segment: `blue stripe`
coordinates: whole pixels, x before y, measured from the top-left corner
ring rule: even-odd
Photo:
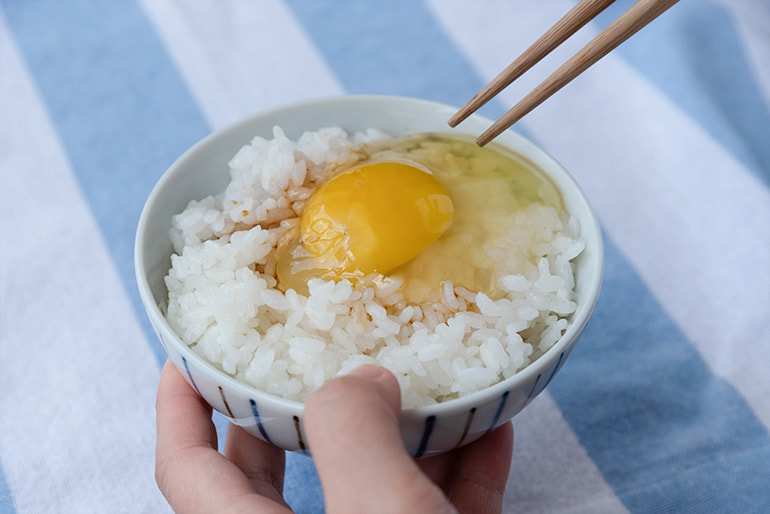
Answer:
[[[147,319],[136,291],[133,264],[133,246],[135,230],[143,203],[162,172],[186,149],[209,132],[209,128],[148,20],[133,0],[117,0],[108,2],[43,0],[28,2],[0,0],[19,47],[40,91],[69,158],[72,169],[89,204],[127,292],[139,317],[159,363],[165,360],[165,354]]]
[[[496,427],[499,422],[500,418],[508,399],[510,391],[505,391],[501,396],[497,410],[489,427],[487,430],[487,433],[491,431]]]
[[[15,514],[16,511],[12,494],[8,485],[6,477],[3,471],[2,465],[0,465],[0,514]]]
[[[713,375],[688,341],[642,283],[622,254],[607,240],[607,279],[595,316],[566,366],[549,388],[567,421],[620,499],[633,511],[698,511],[703,505],[719,511],[770,511],[770,504],[752,505],[751,501],[768,502],[765,480],[770,473],[767,432],[737,392],[730,385]],[[287,1],[349,93],[371,92],[417,96],[461,105],[484,85],[421,3],[402,0],[385,4],[371,0],[350,6],[344,13],[300,0]],[[391,34],[386,45],[366,45],[367,33]],[[490,117],[502,114],[500,106],[492,104]]]
[[[604,287],[592,319],[571,355],[569,363],[548,388],[572,428],[620,499],[634,512],[700,512],[705,505],[713,512],[770,512],[770,497],[765,493],[770,475],[770,439],[766,430],[740,395],[728,383],[712,374],[697,352],[664,311],[611,241],[606,241],[607,256]]]
[[[436,419],[436,415],[430,415],[425,420],[424,431],[421,440],[417,449],[414,456],[415,458],[419,458],[423,456],[426,450],[435,425]]]
[[[182,357],[183,364],[188,377],[191,384],[194,389],[200,397],[203,397],[190,371],[190,369],[186,358]]]
[[[546,381],[544,385],[538,390],[537,387],[543,374],[538,374],[534,383],[533,384],[531,389],[528,394],[524,407],[525,407],[531,403],[533,399],[537,397],[549,384],[564,363],[564,358],[565,354],[563,351],[559,356],[559,357],[555,366],[549,377]]]
[[[296,452],[286,452],[286,466],[283,496],[293,512],[309,514],[321,514],[325,512],[319,476],[311,458]]]
[[[251,407],[252,413],[259,431],[266,442],[273,444],[265,429],[260,416],[256,402],[252,398],[249,401]]]
[[[534,383],[533,383],[532,387],[527,396],[527,405],[532,400],[535,395],[535,393],[537,386],[539,382],[542,377],[542,374],[538,374]]]
[[[562,352],[559,356],[556,364],[548,379],[543,387],[544,390],[550,383],[556,374],[559,370],[563,362],[564,356],[564,352]]]
[[[468,62],[456,51],[453,44],[421,2],[410,0],[383,2],[371,0],[344,3],[344,9],[337,3],[306,0],[286,0],[292,10],[329,62],[348,93],[357,94],[394,94],[424,98],[461,106],[484,85]],[[493,107],[500,111],[500,106],[492,102]],[[372,37],[372,33],[382,37]]]
[[[728,11],[712,1],[680,2],[616,50],[621,56],[638,69],[678,106],[756,175],[766,185],[770,185],[770,109],[749,63],[738,31]],[[614,4],[597,18],[602,29],[629,7],[631,1],[622,1]]]

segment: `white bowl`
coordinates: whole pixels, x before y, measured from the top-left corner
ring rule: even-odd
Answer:
[[[151,322],[169,356],[200,395],[214,408],[255,436],[287,450],[308,453],[303,425],[303,404],[265,393],[238,381],[219,370],[185,345],[168,324],[160,307],[168,302],[164,278],[169,269],[172,249],[169,233],[172,216],[182,211],[190,201],[221,192],[229,181],[227,161],[257,134],[270,139],[274,125],[280,125],[288,137],[297,138],[302,132],[328,126],[339,126],[351,132],[377,128],[395,136],[424,132],[450,132],[477,135],[492,123],[487,119],[474,114],[456,129],[450,129],[446,122],[457,109],[451,106],[417,99],[385,96],[342,96],[298,103],[255,115],[208,136],[184,153],[163,175],[150,194],[139,221],[135,249],[135,266],[139,292]],[[589,319],[598,296],[602,279],[604,257],[601,231],[593,211],[576,182],[557,162],[529,140],[510,130],[499,136],[496,141],[528,159],[544,170],[562,194],[566,209],[579,221],[586,248],[575,260],[578,307],[564,336],[542,356],[512,377],[477,393],[431,406],[403,411],[401,423],[402,436],[407,449],[416,457],[440,453],[475,440],[513,417],[541,393],[561,368]]]

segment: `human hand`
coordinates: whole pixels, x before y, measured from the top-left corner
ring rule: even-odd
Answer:
[[[415,461],[406,451],[399,433],[400,394],[396,378],[386,370],[372,366],[363,366],[342,377],[328,382],[307,400],[305,410],[306,434],[322,484],[327,512],[385,512],[389,513],[416,512],[434,513],[455,512],[493,513],[500,512],[512,454],[513,434],[511,424],[507,423],[474,442],[448,453]],[[172,507],[177,513],[219,512],[291,513],[282,495],[285,460],[283,451],[250,435],[241,428],[230,424],[222,455],[218,451],[216,431],[211,420],[211,409],[187,383],[169,360],[164,367],[158,388],[157,415],[156,482]]]

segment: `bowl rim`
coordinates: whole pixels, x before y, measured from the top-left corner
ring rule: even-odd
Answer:
[[[182,341],[168,323],[153,295],[147,276],[144,248],[150,212],[168,183],[173,180],[177,169],[209,145],[211,141],[226,137],[261,118],[270,118],[288,112],[326,104],[332,105],[338,102],[349,104],[362,103],[396,103],[431,108],[454,114],[457,108],[444,103],[406,96],[361,94],[318,97],[285,104],[251,114],[210,132],[178,156],[155,183],[142,208],[136,231],[134,249],[134,265],[137,285],[142,303],[158,336],[163,342],[164,351],[171,357],[167,344],[172,344],[176,352],[208,377],[214,383],[225,384],[231,389],[247,397],[254,398],[301,413],[305,402],[285,398],[256,388],[229,375],[195,352]],[[571,198],[582,204],[587,213],[586,219],[580,219],[581,238],[594,240],[596,254],[590,262],[590,282],[585,286],[586,296],[579,304],[566,331],[559,340],[534,361],[511,376],[481,390],[433,404],[402,410],[402,415],[422,418],[479,404],[481,400],[502,395],[506,391],[514,389],[518,383],[527,383],[573,345],[589,321],[599,296],[603,280],[604,264],[604,243],[601,228],[595,212],[582,188],[565,167],[541,147],[520,133],[508,128],[494,141],[515,152],[510,143],[522,145],[539,157],[537,165],[544,169],[543,162],[549,162],[550,166],[543,170],[552,181],[554,171],[561,175],[556,186],[561,194],[565,183],[575,191]],[[490,126],[492,120],[476,112],[467,119]],[[450,128],[447,124],[447,132],[472,133]],[[164,332],[171,338],[165,337],[159,332]]]

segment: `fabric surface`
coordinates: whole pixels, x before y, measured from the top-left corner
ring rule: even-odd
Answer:
[[[408,95],[461,106],[575,3],[567,0],[398,1],[269,0],[0,0],[0,513],[167,512],[169,508],[153,482],[154,395],[164,355],[142,310],[134,281],[133,244],[138,215],[154,183],[177,156],[211,131],[257,111],[312,97],[361,93]],[[516,442],[504,512],[556,513],[675,512],[770,512],[770,4],[765,0],[683,0],[513,127],[545,148],[575,176],[594,205],[606,237],[606,276],[595,314],[566,365],[544,394],[514,420]],[[495,119],[631,4],[620,0],[481,111]],[[323,499],[311,460],[289,454],[285,494],[297,512],[323,512]]]

